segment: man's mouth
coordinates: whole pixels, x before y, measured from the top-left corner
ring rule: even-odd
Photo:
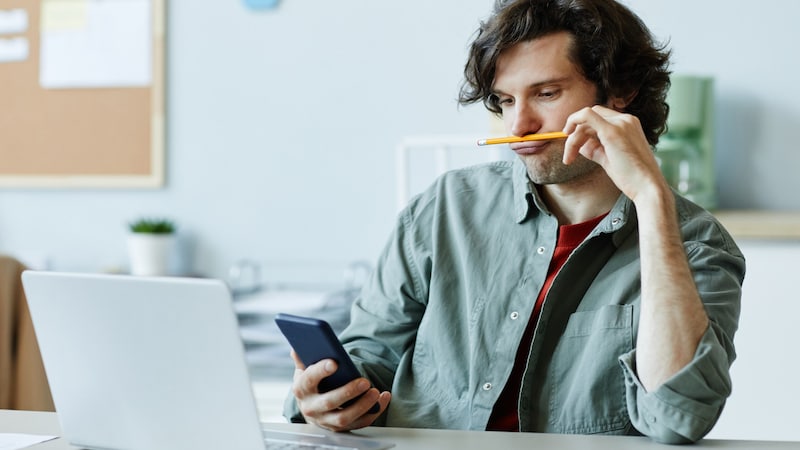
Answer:
[[[540,153],[551,143],[548,141],[533,141],[531,142],[526,142],[510,144],[510,149],[519,155],[531,155]]]

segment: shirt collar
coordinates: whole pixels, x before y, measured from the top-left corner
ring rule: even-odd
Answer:
[[[515,218],[518,223],[522,223],[527,217],[540,211],[547,213],[547,210],[544,204],[538,196],[538,191],[534,188],[527,175],[527,169],[525,165],[518,157],[514,159],[512,176],[514,193]]]
[[[635,207],[632,201],[622,193],[608,214],[595,229],[595,234],[605,233],[609,233],[613,235],[613,241],[616,246],[620,245],[638,225]]]
[[[537,190],[527,176],[527,169],[525,164],[517,157],[514,161],[512,176],[514,193],[515,218],[518,223],[522,223],[526,219],[536,214],[550,214],[549,210],[539,195]],[[593,234],[606,233],[614,233],[614,243],[619,244],[637,225],[635,208],[631,200],[623,194],[621,194],[608,214],[595,229]]]

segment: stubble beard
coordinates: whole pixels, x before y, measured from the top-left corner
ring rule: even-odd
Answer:
[[[601,166],[594,162],[580,155],[569,165],[563,164],[563,151],[551,151],[544,155],[520,156],[526,166],[530,180],[537,185],[562,184],[573,182],[597,170],[602,170]]]

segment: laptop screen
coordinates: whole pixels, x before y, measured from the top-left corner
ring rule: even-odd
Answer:
[[[206,449],[251,449],[264,447],[258,415],[236,318],[227,286],[219,280],[25,271],[23,283],[56,408],[64,435],[72,444],[89,448]]]

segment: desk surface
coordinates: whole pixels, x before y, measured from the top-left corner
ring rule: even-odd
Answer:
[[[371,427],[355,433],[395,443],[397,450],[446,450],[450,449],[465,450],[508,449],[615,450],[628,450],[680,448],[657,444],[647,438],[615,436],[598,436],[466,431],[389,428]],[[18,433],[60,435],[59,424],[55,413],[0,410],[0,433]],[[682,448],[695,449],[699,448],[763,450],[800,450],[800,442],[756,441],[712,440],[703,440],[692,446]],[[61,450],[76,449],[61,438],[30,447],[35,450]],[[320,429],[310,425],[275,423],[266,427],[277,430],[309,431],[319,433]]]

